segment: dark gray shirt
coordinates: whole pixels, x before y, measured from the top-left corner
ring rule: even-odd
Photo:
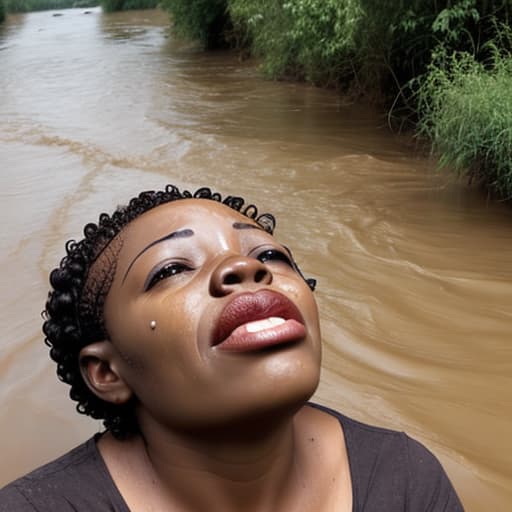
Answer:
[[[437,459],[422,445],[402,433],[363,424],[324,407],[310,404],[337,417],[343,426],[348,453],[353,491],[353,512],[463,512],[463,508],[446,474]],[[96,445],[96,437],[91,439],[54,461],[9,484],[0,491],[0,512],[130,512],[112,479]]]

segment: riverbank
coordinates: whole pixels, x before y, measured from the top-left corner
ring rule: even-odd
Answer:
[[[447,53],[443,51],[436,55],[417,91],[419,119],[416,132],[431,139],[433,149],[440,157],[440,166],[450,168],[459,174],[466,176],[469,181],[481,184],[496,198],[512,201],[512,55],[493,45],[489,49],[489,55],[485,62],[478,62],[471,54],[464,52]]]
[[[193,189],[206,184],[224,193],[239,195],[276,215],[278,240],[295,249],[295,258],[306,275],[319,279],[316,295],[321,309],[324,358],[321,387],[314,399],[364,422],[403,430],[424,442],[441,460],[469,512],[507,511],[512,503],[512,437],[512,380],[510,344],[510,307],[512,300],[512,237],[510,210],[432,170],[432,162],[419,156],[381,126],[382,117],[360,104],[347,105],[334,91],[295,83],[262,80],[252,61],[241,63],[234,52],[204,53],[169,36],[169,16],[160,10],[105,14],[97,7],[90,16],[81,9],[67,11],[61,19],[44,12],[9,17],[0,37],[2,68],[0,75],[0,161],[5,172],[0,196],[3,215],[0,311],[1,432],[11,441],[3,446],[0,485],[66,451],[98,431],[98,424],[75,413],[65,385],[59,383],[43,342],[40,313],[48,291],[47,275],[63,255],[65,240],[79,236],[91,213],[111,210],[143,188],[157,189],[169,182]]]
[[[381,104],[388,109],[390,126],[395,129],[411,128],[432,141],[432,150],[438,154],[440,166],[453,169],[473,182],[482,185],[492,194],[502,199],[512,199],[512,158],[509,139],[512,135],[512,117],[501,115],[512,110],[512,97],[506,84],[512,77],[510,54],[512,47],[509,24],[512,11],[508,2],[466,0],[438,2],[415,2],[406,6],[397,0],[304,0],[282,3],[269,0],[163,0],[162,5],[171,13],[177,34],[200,41],[206,49],[227,46],[235,47],[245,56],[251,55],[262,59],[262,72],[270,78],[305,81],[320,86],[337,88],[343,93]],[[472,86],[476,77],[481,88]],[[455,106],[447,100],[457,98]]]
[[[71,8],[86,8],[95,7],[101,5],[104,11],[109,12],[124,10],[147,9],[157,8],[158,0],[0,0],[0,22],[4,20],[6,13],[20,13],[33,12],[47,10],[57,10]]]
[[[5,13],[23,13],[50,10],[58,10],[72,8],[87,8],[99,6],[100,4],[99,0],[0,0],[0,4],[4,10]]]

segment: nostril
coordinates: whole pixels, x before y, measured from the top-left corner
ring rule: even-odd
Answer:
[[[230,285],[239,284],[242,282],[241,277],[234,273],[229,273],[224,277],[223,282],[226,285]]]
[[[254,277],[255,282],[258,283],[264,280],[267,274],[267,271],[265,270],[261,269],[257,271]]]
[[[241,285],[245,284],[249,286],[256,284],[260,286],[272,283],[272,274],[269,269],[259,261],[253,258],[245,257],[234,255],[222,260],[212,274],[209,288],[211,296],[220,297],[228,294],[238,289]]]

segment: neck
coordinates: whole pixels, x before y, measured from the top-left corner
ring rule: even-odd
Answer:
[[[282,505],[298,483],[300,476],[296,469],[299,465],[300,451],[297,446],[294,412],[269,418],[259,418],[252,421],[192,433],[170,430],[149,420],[141,422],[145,453],[145,458],[158,485],[176,506],[180,510],[208,511],[213,510],[233,511],[280,510],[285,509]]]

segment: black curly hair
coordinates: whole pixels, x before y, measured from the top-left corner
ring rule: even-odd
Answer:
[[[197,198],[217,201],[256,221],[264,230],[272,234],[275,227],[275,218],[269,213],[258,215],[257,207],[252,204],[246,205],[242,197],[228,196],[223,199],[220,194],[206,187],[200,188],[193,193],[186,190],[180,191],[175,185],[167,185],[164,190],[142,192],[125,206],[118,207],[112,215],[102,213],[97,224],[89,223],[84,228],[84,237],[81,241],[69,240],[66,244],[66,255],[61,261],[59,267],[52,271],[49,278],[52,289],[49,293],[45,309],[42,314],[44,319],[43,329],[46,345],[50,347],[50,356],[57,364],[57,378],[71,386],[70,397],[77,402],[77,411],[97,419],[103,419],[105,428],[121,440],[139,431],[134,410],[134,399],[123,405],[106,402],[92,393],[83,380],[79,366],[79,353],[84,346],[108,338],[103,317],[103,306],[115,274],[117,259],[122,243],[117,236],[125,226],[144,213],[160,205],[180,199]],[[101,268],[90,275],[91,266],[102,256]],[[312,279],[305,280],[313,290],[316,282]],[[300,270],[294,266],[301,276]]]

